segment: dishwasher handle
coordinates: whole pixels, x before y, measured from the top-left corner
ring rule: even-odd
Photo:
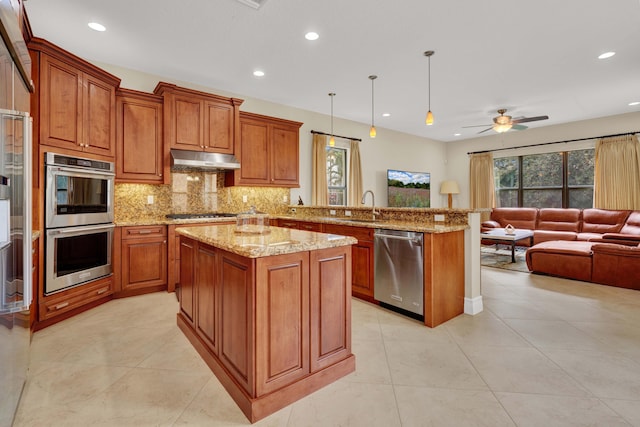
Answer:
[[[394,240],[411,241],[417,243],[422,243],[420,238],[418,237],[405,236],[395,235],[380,233],[376,233],[374,234],[376,238],[382,238]]]

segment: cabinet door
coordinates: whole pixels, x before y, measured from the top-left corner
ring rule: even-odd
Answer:
[[[360,241],[352,246],[352,292],[373,298],[374,292],[373,283],[374,285],[374,247],[373,242],[367,241]]]
[[[127,97],[117,97],[117,145],[116,168],[116,179],[122,182],[140,182],[163,183],[162,107],[161,103]]]
[[[86,74],[84,74],[83,83],[83,138],[82,142],[84,151],[111,157],[115,156],[115,88],[107,83]]]
[[[256,396],[260,396],[292,383],[310,373],[309,346],[309,252],[300,252],[276,257],[258,258],[256,264],[256,350]]]
[[[43,54],[41,58],[40,73],[41,71],[40,96],[40,144],[77,150],[81,150],[82,136],[82,83],[83,77],[82,72],[62,62]]]
[[[351,292],[350,288],[351,272],[350,247],[338,247],[310,252],[310,322],[311,326],[310,345],[311,373],[342,360],[351,353],[351,321],[350,302]]]
[[[299,182],[299,133],[298,129],[292,129],[285,127],[274,125],[271,131],[270,151],[271,167],[270,179],[272,184],[287,186],[298,186]]]
[[[210,349],[218,356],[219,350],[218,340],[219,312],[220,308],[219,295],[218,263],[217,262],[218,254],[216,250],[208,246],[198,245],[197,256],[196,281],[197,297],[196,331],[201,338],[205,341]]]
[[[204,135],[205,139],[204,143],[205,147],[205,151],[232,154],[234,153],[234,110],[232,105],[227,105],[211,102],[205,102],[205,120]]]
[[[269,184],[268,138],[269,132],[269,127],[267,123],[263,123],[256,121],[246,121],[241,123],[241,138],[242,144],[240,160],[241,167],[240,172],[240,180],[239,184]]]
[[[122,240],[122,291],[167,285],[167,250],[166,239],[163,235],[150,238],[140,239]]]
[[[186,320],[194,327],[194,300],[195,296],[194,287],[195,251],[195,241],[188,239],[180,239],[180,257],[181,261],[180,278],[180,310]]]
[[[170,142],[172,148],[200,151],[203,151],[203,126],[202,103],[201,99],[196,99],[186,96],[174,95],[174,114],[172,118],[173,134]]]

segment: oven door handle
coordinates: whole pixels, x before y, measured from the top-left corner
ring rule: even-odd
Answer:
[[[97,170],[91,170],[91,172],[87,172],[86,170],[82,170],[73,168],[54,166],[49,166],[50,170],[60,172],[65,172],[70,173],[76,176],[91,178],[97,175],[109,177],[113,177],[116,175],[112,172],[108,172]]]
[[[85,234],[86,232],[99,231],[114,229],[116,225],[110,224],[106,225],[90,226],[74,227],[70,227],[59,229],[54,229],[48,230],[48,235],[60,235]]]

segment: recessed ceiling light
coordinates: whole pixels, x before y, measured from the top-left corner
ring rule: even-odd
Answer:
[[[255,70],[253,73],[254,76],[258,77],[262,77],[266,74],[262,71],[260,70]]]
[[[309,32],[305,34],[305,38],[310,41],[317,40],[319,37],[318,33],[314,32]]]
[[[388,113],[383,113],[382,116],[384,117],[388,117],[392,114]]]
[[[459,133],[455,133],[454,136],[461,136],[461,134]]]
[[[91,22],[87,24],[90,28],[96,31],[102,32],[106,31],[106,27],[96,22]]]
[[[603,53],[597,57],[599,58],[597,59],[606,59],[611,57],[615,55],[615,52],[611,51]]]
[[[631,106],[635,106],[640,105],[640,101],[633,101],[635,102],[631,102],[627,105]]]

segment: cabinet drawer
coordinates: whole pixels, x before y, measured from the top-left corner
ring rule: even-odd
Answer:
[[[162,236],[166,236],[166,226],[162,225],[156,226],[146,226],[124,227],[122,229],[122,238],[123,240],[139,238],[144,238]]]
[[[113,294],[113,282],[111,277],[100,280],[65,291],[57,295],[46,297],[39,305],[39,317],[40,321],[51,318],[109,295]]]
[[[324,232],[326,233],[342,235],[351,236],[356,238],[359,242],[364,241],[373,241],[374,228],[357,227],[341,225],[329,224],[324,224]]]
[[[323,224],[319,223],[307,222],[300,222],[299,225],[299,229],[301,230],[317,232],[322,232],[323,230]]]

